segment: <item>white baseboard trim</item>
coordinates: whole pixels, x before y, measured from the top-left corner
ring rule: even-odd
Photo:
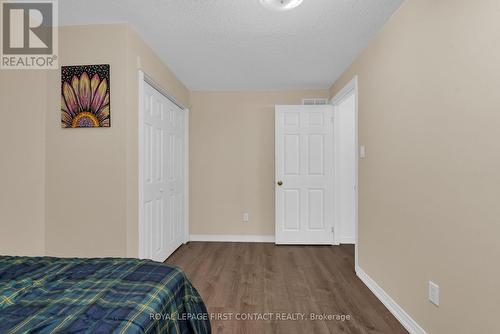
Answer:
[[[355,244],[355,237],[340,237],[338,240],[339,244]]]
[[[190,241],[215,242],[244,242],[265,243],[275,243],[275,236],[271,235],[213,235],[209,235],[190,235]]]
[[[425,330],[398,305],[379,285],[358,266],[356,268],[356,274],[361,280],[375,295],[386,307],[396,318],[410,334],[427,334]]]

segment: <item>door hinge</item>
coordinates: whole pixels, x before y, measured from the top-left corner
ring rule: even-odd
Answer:
[[[331,232],[334,233],[334,227],[332,225],[331,230]]]

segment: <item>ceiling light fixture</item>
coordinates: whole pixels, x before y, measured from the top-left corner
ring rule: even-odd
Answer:
[[[303,1],[304,0],[260,0],[261,4],[265,7],[272,10],[279,11],[285,11],[293,9],[299,6]]]

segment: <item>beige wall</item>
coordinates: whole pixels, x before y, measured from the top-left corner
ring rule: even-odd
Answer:
[[[1,189],[0,194],[0,254],[71,256],[85,257],[100,256],[137,256],[137,178],[137,148],[138,68],[142,69],[183,104],[189,107],[189,92],[127,24],[75,26],[59,28],[59,65],[111,64],[111,129],[60,129],[60,71],[0,71],[0,111],[3,121],[0,142],[2,160],[0,166]]]
[[[111,128],[77,129],[62,129],[60,125],[60,71],[50,71],[48,84],[49,104],[47,111],[46,134],[47,152],[47,192],[46,251],[48,255],[61,256],[124,256],[126,251],[126,232],[125,228],[126,212],[126,130],[127,112],[126,59],[127,31],[125,25],[108,25],[104,26],[74,26],[61,28],[59,33],[60,43],[59,61],[61,65],[110,64],[111,114]]]
[[[10,71],[0,70],[0,221],[0,255],[43,255],[45,246],[45,143],[44,139],[45,127],[46,89],[46,73],[42,71]]]
[[[328,97],[328,91],[285,91],[281,92],[191,92],[190,149],[190,234],[234,234],[257,235],[274,235],[274,104],[301,104],[304,97]],[[245,211],[250,213],[250,222],[242,223],[242,215]]]
[[[430,333],[456,334],[463,333],[500,333],[500,323],[496,320],[500,302],[498,285],[500,250],[500,207],[497,203],[500,197],[500,155],[498,147],[500,140],[500,47],[498,41],[500,34],[500,2],[496,0],[407,0],[379,35],[332,87],[332,96],[341,89],[356,73],[359,77],[359,112],[360,142],[366,145],[367,159],[360,161],[360,179],[359,256],[360,266],[401,306]],[[427,280],[438,282],[441,289],[441,304],[438,309],[427,301]]]

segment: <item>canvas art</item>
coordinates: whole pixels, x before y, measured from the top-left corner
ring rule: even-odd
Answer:
[[[110,127],[110,67],[107,63],[103,65],[62,66],[61,75],[61,127],[67,128]]]

